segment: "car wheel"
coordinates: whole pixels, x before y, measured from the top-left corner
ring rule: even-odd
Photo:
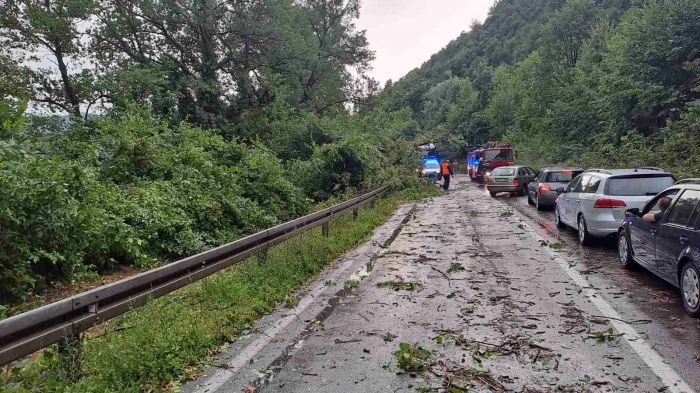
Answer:
[[[527,184],[523,184],[523,185],[520,190],[518,194],[521,196],[528,194],[528,191]]]
[[[683,267],[680,280],[680,287],[683,304],[687,313],[694,317],[700,316],[700,269],[696,261],[688,261]]]
[[[489,193],[491,197],[496,197],[496,194],[498,193],[491,191]]]
[[[567,227],[561,219],[558,207],[555,204],[555,209],[554,207],[555,213],[555,224],[557,228],[561,229],[565,229]]]
[[[577,223],[578,237],[580,244],[585,245],[589,245],[592,239],[587,229],[587,225],[585,219],[583,215],[580,215]]]
[[[537,210],[540,211],[541,211],[545,210],[544,206],[540,203],[540,198],[539,193],[536,193],[535,205]]]
[[[621,264],[624,268],[629,269],[634,268],[635,264],[632,254],[633,252],[628,234],[625,230],[621,230],[618,237],[618,250],[619,260]]]

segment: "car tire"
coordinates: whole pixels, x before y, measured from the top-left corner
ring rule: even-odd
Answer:
[[[679,283],[680,290],[683,304],[685,309],[688,314],[694,317],[700,317],[700,267],[697,262],[690,260],[683,267],[680,278]]]
[[[519,196],[523,196],[528,194],[528,191],[527,184],[523,184],[523,185],[518,193]]]
[[[587,229],[587,225],[584,216],[580,215],[577,221],[577,232],[579,243],[583,245],[590,245],[592,242],[592,238]]]
[[[561,219],[558,207],[555,205],[554,209],[555,211],[555,224],[558,229],[565,229],[566,227],[566,225]]]
[[[539,193],[536,193],[536,197],[535,202],[536,210],[541,211],[545,210],[545,208],[540,202],[540,198]]]
[[[489,192],[490,196],[495,198],[497,194],[496,192],[491,191]]]
[[[620,230],[618,237],[618,255],[621,266],[626,269],[630,269],[635,268],[636,264],[632,255],[633,251],[630,240],[628,234],[626,230]]]

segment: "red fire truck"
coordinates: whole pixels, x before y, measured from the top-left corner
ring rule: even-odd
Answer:
[[[483,183],[485,174],[496,168],[515,164],[514,157],[514,152],[512,146],[507,144],[488,143],[481,148],[470,152],[468,156],[468,174],[472,180]]]

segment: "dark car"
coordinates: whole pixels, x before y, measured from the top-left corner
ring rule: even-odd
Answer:
[[[700,315],[700,207],[700,179],[681,180],[657,195],[642,209],[629,209],[618,233],[618,248],[620,261],[623,266],[629,268],[637,263],[680,289],[684,307],[689,314],[696,317]],[[666,209],[662,208],[665,203],[668,203]],[[647,219],[643,217],[648,214]]]
[[[528,185],[528,203],[536,206],[537,210],[542,210],[553,207],[558,196],[557,189],[561,188],[566,189],[570,182],[584,171],[582,168],[544,168],[539,171],[536,176]]]

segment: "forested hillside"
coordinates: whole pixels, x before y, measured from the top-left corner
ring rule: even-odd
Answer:
[[[91,0],[34,1],[0,1],[0,302],[5,305],[49,288],[58,282],[92,278],[119,265],[150,266],[208,249],[313,210],[315,205],[382,184],[405,185],[415,167],[414,147],[402,137],[404,130],[416,128],[407,113],[375,112],[352,115],[348,109],[361,107],[376,85],[364,75],[372,56],[363,33],[354,27],[360,5],[358,0],[151,1]]]
[[[484,23],[473,25],[420,68],[380,91],[366,73],[373,58],[363,33],[354,24],[360,10],[360,0],[153,1],[89,0],[34,1],[23,0],[0,2],[0,283],[0,303],[8,304],[60,282],[94,277],[119,265],[149,266],[204,250],[312,210],[318,204],[383,183],[410,185],[416,164],[415,145],[434,139],[451,158],[463,158],[469,146],[494,139],[514,143],[520,161],[535,166],[566,162],[586,166],[659,165],[681,176],[700,175],[700,0],[499,0]]]
[[[644,164],[660,166],[681,176],[700,176],[700,4],[698,0],[607,1],[603,0],[500,0],[494,5],[487,20],[456,39],[422,66],[399,81],[388,85],[376,103],[377,107],[393,110],[408,108],[423,130],[423,138],[436,140],[449,154],[463,158],[469,145],[495,140],[514,143],[520,161],[535,166],[569,162],[583,166],[626,167]]]

